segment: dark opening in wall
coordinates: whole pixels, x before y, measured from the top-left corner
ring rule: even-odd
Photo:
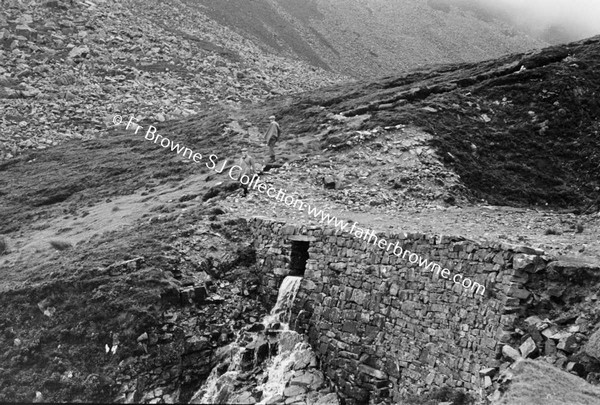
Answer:
[[[290,268],[290,276],[304,276],[306,266],[306,262],[309,257],[308,251],[310,243],[307,241],[291,241]]]

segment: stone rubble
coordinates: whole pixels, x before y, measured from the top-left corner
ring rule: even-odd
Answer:
[[[156,0],[145,2],[138,0],[90,0],[70,2],[63,0],[20,2],[16,0],[6,0],[0,12],[0,119],[0,160],[13,158],[26,150],[41,150],[71,139],[91,139],[103,135],[114,114],[161,121],[188,116],[221,103],[235,104],[258,101],[273,96],[309,90],[346,79],[300,62],[266,54],[254,44],[206,17],[201,10],[181,0],[167,6]]]
[[[598,295],[588,295],[572,276],[577,273],[580,277],[587,272],[586,281],[593,288],[593,280],[598,280],[598,265],[566,260],[553,260],[544,256],[534,255],[524,252],[513,257],[513,268],[517,270],[511,306],[506,309],[512,313],[522,313],[521,319],[501,337],[503,362],[495,370],[491,385],[485,387],[489,394],[487,399],[494,400],[500,398],[503,386],[511,381],[511,371],[523,359],[539,359],[584,379],[589,382],[596,385],[600,383],[600,374],[596,371],[600,362],[600,355],[596,348],[600,331],[594,323],[594,319],[599,313],[595,303]],[[570,302],[574,297],[586,297],[574,307],[564,309],[558,305],[555,317],[544,317],[536,315],[524,315],[532,312],[529,306],[536,302],[540,307],[550,308],[557,303]],[[596,328],[594,334],[589,333]]]

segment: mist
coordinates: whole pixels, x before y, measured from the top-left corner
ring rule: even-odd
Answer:
[[[600,34],[600,0],[457,0],[456,2],[448,1],[449,5],[453,3],[462,8],[467,8],[477,13],[490,14],[497,18],[513,24],[519,29],[545,41],[553,43],[578,40]]]

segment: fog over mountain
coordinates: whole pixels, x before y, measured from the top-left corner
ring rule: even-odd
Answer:
[[[472,10],[477,16],[485,18],[495,17],[515,25],[519,29],[547,42],[554,43],[573,41],[600,34],[600,3],[596,0],[497,0],[493,1],[485,0],[460,0],[454,1],[446,0],[430,2],[432,3],[457,5],[464,10]]]

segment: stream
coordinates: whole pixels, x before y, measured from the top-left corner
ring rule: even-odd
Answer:
[[[276,303],[269,315],[265,316],[263,320],[238,332],[234,342],[220,349],[217,353],[218,362],[203,385],[196,392],[189,403],[196,404],[217,404],[221,403],[240,404],[309,404],[320,405],[339,404],[337,396],[329,387],[323,374],[318,368],[318,361],[305,336],[290,329],[289,325],[292,305],[300,286],[302,277],[287,276],[282,282]]]

